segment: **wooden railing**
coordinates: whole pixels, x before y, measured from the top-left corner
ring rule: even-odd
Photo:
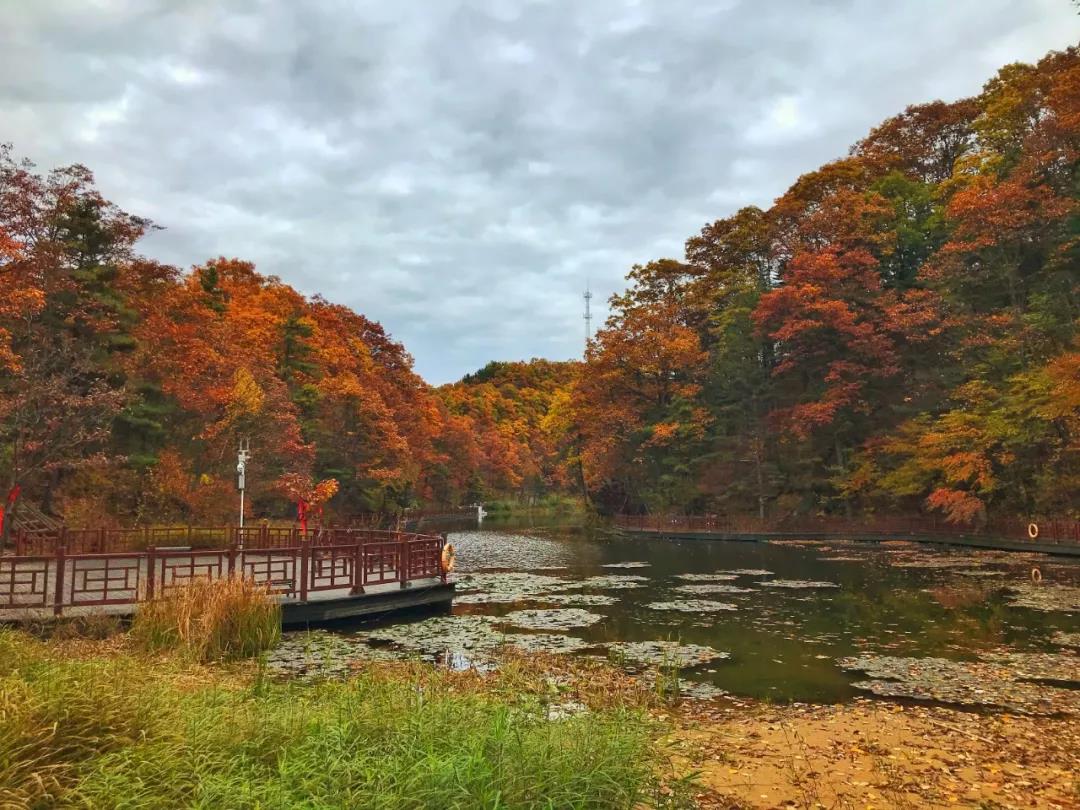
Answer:
[[[23,554],[0,556],[0,612],[50,610],[60,616],[66,608],[130,604],[155,597],[191,579],[242,576],[267,585],[273,594],[303,602],[319,592],[339,591],[343,595],[361,595],[367,587],[397,583],[404,589],[417,579],[447,579],[440,562],[445,536],[375,531],[271,529],[229,529],[195,529],[191,535],[157,529],[149,535],[153,541],[216,537],[223,530],[234,542],[215,549],[152,545],[142,550],[86,550],[66,543],[94,545],[130,541],[134,535],[66,530],[50,544],[49,538],[23,539],[36,547]]]
[[[618,515],[614,520],[618,527],[630,530],[677,533],[699,533],[723,535],[802,535],[806,537],[883,536],[941,538],[983,537],[1009,541],[1059,545],[1080,545],[1080,521],[1066,518],[1027,521],[1021,520],[999,520],[977,525],[958,524],[927,516],[850,518],[838,517],[808,517],[785,520],[763,520],[750,516],[678,515]]]
[[[351,543],[359,540],[376,541],[396,537],[397,533],[391,530],[359,528],[315,528],[304,531],[297,527],[259,526],[168,527],[151,527],[132,529],[94,528],[62,528],[29,532],[19,531],[14,534],[12,547],[7,550],[18,556],[49,554],[62,545],[71,553],[106,553],[140,551],[150,548],[176,547],[218,549],[236,546],[248,549],[293,548],[303,541],[314,543]]]

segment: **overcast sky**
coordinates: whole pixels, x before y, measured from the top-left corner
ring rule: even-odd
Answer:
[[[871,127],[911,103],[973,95],[999,66],[1080,41],[1080,18],[1069,0],[477,0],[223,2],[209,0],[0,0],[0,138],[44,169],[77,161],[90,166],[109,199],[166,227],[143,242],[145,253],[186,268],[218,254],[246,258],[309,294],[320,293],[378,320],[414,354],[417,370],[432,383],[448,382],[492,359],[565,358],[580,355],[584,332],[581,292],[590,281],[598,323],[632,263],[681,254],[684,241],[706,223],[748,204],[766,206],[802,173],[840,155]]]

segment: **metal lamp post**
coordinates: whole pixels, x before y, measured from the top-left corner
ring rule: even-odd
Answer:
[[[237,468],[238,482],[240,497],[239,528],[244,528],[244,508],[246,468],[247,461],[250,459],[249,439],[241,439],[239,447]]]

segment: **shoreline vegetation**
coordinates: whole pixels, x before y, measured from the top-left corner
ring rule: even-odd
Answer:
[[[455,671],[418,661],[364,661],[342,678],[311,681],[271,679],[260,659],[203,662],[184,651],[148,652],[138,635],[83,628],[40,640],[23,631],[0,630],[0,807],[384,807],[549,807],[700,808],[1071,807],[1080,799],[1074,768],[1080,730],[1074,719],[1039,718],[865,699],[842,705],[787,704],[735,699],[673,701],[647,679],[634,678],[607,662],[507,653],[495,671]]]

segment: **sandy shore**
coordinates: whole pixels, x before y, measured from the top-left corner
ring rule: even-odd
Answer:
[[[1009,808],[1080,808],[1080,718],[1052,719],[966,712],[931,706],[904,706],[881,701],[861,700],[852,704],[831,706],[685,705],[677,717],[677,730],[666,740],[679,766],[700,771],[700,806],[704,808],[926,808],[949,807]]]

